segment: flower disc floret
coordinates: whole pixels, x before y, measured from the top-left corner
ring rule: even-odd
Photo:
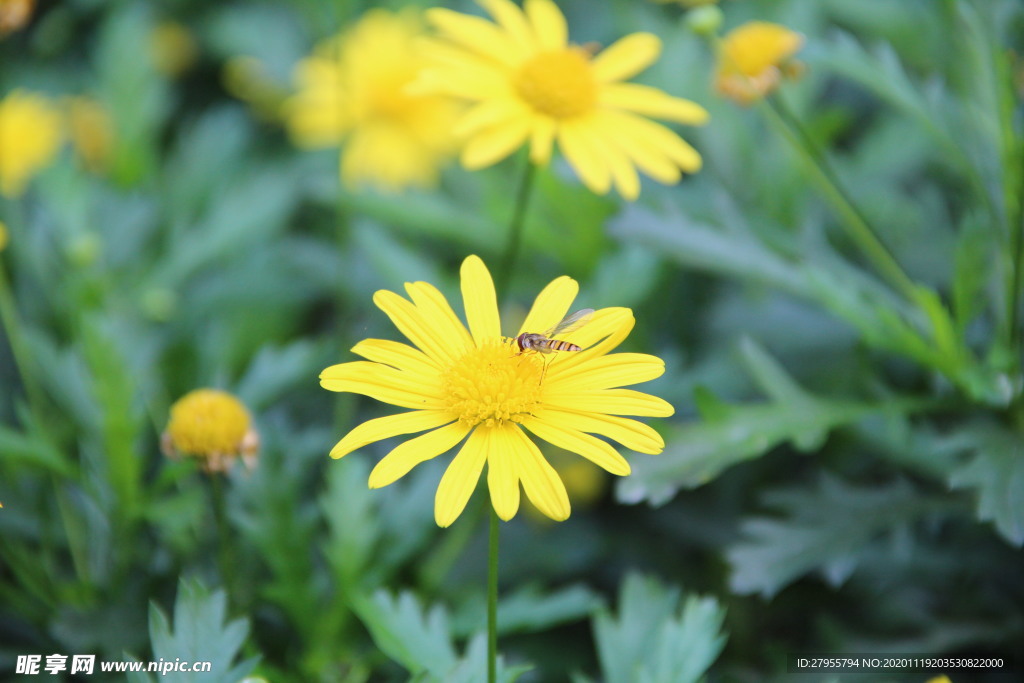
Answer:
[[[479,347],[471,350],[448,370],[444,379],[444,392],[447,397],[452,415],[468,426],[502,427],[509,422],[520,422],[539,405],[542,370],[542,361],[535,355],[519,355],[506,339],[487,341]]]
[[[514,79],[515,86],[520,96],[538,112],[556,119],[568,119],[591,111],[596,101],[597,87],[588,56],[582,48],[572,47],[567,49],[540,53],[525,62]]]

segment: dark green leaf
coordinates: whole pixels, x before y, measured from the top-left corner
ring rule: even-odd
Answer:
[[[832,583],[842,583],[856,567],[859,557],[858,551],[882,532],[914,520],[932,507],[931,502],[921,496],[906,482],[896,482],[883,486],[860,487],[849,485],[835,478],[822,476],[816,491],[796,487],[773,491],[763,496],[765,505],[780,510],[783,517],[759,517],[747,520],[742,527],[744,539],[732,545],[727,554],[733,571],[730,583],[733,590],[741,594],[759,593],[768,597],[810,571],[821,570]]]
[[[655,580],[631,574],[624,581],[620,596],[618,618],[603,609],[594,617],[593,626],[603,677],[607,682],[632,681],[639,683],[694,683],[701,680],[724,647],[726,636],[720,631],[726,614],[713,598],[687,596],[682,609],[678,609],[680,594],[678,589],[664,587]]]
[[[248,635],[249,625],[244,619],[227,622],[227,601],[224,591],[211,592],[197,581],[181,580],[175,606],[173,627],[160,607],[153,604],[150,609],[150,633],[154,660],[173,661],[211,662],[211,671],[207,673],[170,672],[160,678],[171,683],[235,683],[252,671],[257,662],[252,658],[232,667],[232,663],[238,655]]]
[[[1009,432],[993,426],[975,431],[971,458],[950,476],[950,485],[957,489],[973,489],[977,494],[977,519],[994,522],[999,533],[1011,543],[1017,546],[1024,545],[1024,471],[1024,445],[1019,434]]]

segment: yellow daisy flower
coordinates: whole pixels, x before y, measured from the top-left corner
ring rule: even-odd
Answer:
[[[797,74],[801,65],[791,59],[803,44],[803,36],[781,25],[767,22],[753,21],[735,28],[724,37],[720,46],[715,81],[716,90],[725,96],[745,106],[773,92],[785,76]]]
[[[329,147],[345,142],[341,162],[341,178],[349,187],[367,184],[389,192],[411,187],[429,187],[437,184],[439,168],[455,150],[451,129],[461,109],[452,99],[443,96],[410,94],[405,87],[415,79],[424,58],[417,40],[423,30],[419,16],[411,10],[397,14],[378,9],[369,11],[347,31],[320,46],[315,55],[299,62],[296,72],[299,92],[286,103],[284,113],[292,137],[298,145],[310,148]]]
[[[654,379],[664,372],[664,362],[655,356],[633,353],[610,354],[626,337],[635,323],[631,310],[622,307],[597,310],[589,322],[559,338],[584,349],[551,353],[521,352],[515,340],[502,336],[494,283],[480,258],[470,255],[461,266],[461,286],[468,331],[436,287],[424,282],[407,283],[405,287],[411,301],[389,291],[377,291],[373,301],[414,345],[378,339],[363,340],[351,350],[367,360],[334,365],[321,372],[321,385],[328,390],[363,394],[410,411],[371,420],[354,428],[330,452],[336,459],[371,443],[401,435],[426,432],[392,449],[370,472],[369,487],[376,488],[391,484],[420,463],[446,453],[465,440],[440,481],[435,500],[435,521],[444,528],[453,523],[466,506],[486,463],[490,499],[498,516],[507,521],[516,514],[520,501],[520,482],[529,500],[548,517],[561,522],[571,514],[565,486],[528,434],[580,455],[615,475],[629,475],[630,464],[600,435],[641,453],[660,454],[665,444],[653,428],[622,415],[665,417],[674,413],[672,406],[660,398],[621,387]],[[545,333],[564,318],[579,290],[576,281],[563,275],[549,284],[537,297],[519,332]]]
[[[224,391],[213,389],[199,389],[190,392],[175,402],[171,408],[169,422],[162,436],[162,449],[167,457],[176,458],[184,456],[199,459],[205,472],[226,472],[237,457],[241,457],[248,470],[254,467],[259,445],[259,437],[253,426],[248,410],[236,397]]]
[[[24,192],[30,179],[51,162],[56,155],[62,139],[62,120],[58,110],[47,97],[16,89],[0,101],[0,195],[8,197],[18,197]]]
[[[702,166],[698,152],[667,127],[649,120],[648,116],[685,124],[703,124],[709,114],[698,105],[649,86],[622,82],[654,63],[661,51],[661,41],[651,33],[630,34],[596,55],[596,47],[569,44],[564,16],[552,0],[526,0],[523,10],[508,0],[477,0],[497,22],[440,8],[429,10],[426,18],[439,30],[440,39],[428,41],[431,62],[417,82],[417,91],[445,93],[476,103],[460,121],[455,132],[465,139],[461,160],[466,169],[481,169],[502,160],[528,141],[531,161],[539,166],[548,163],[555,141],[584,184],[595,193],[606,194],[613,184],[624,198],[633,200],[640,194],[639,170],[662,183],[671,184],[679,181],[682,171],[693,173]]]

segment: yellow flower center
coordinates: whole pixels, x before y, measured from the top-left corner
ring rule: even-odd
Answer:
[[[570,118],[588,112],[596,103],[597,89],[588,53],[580,47],[570,47],[565,49],[537,54],[521,66],[514,80],[516,90],[523,99],[539,112],[558,119]]]
[[[488,427],[499,426],[507,421],[517,422],[530,413],[540,401],[543,360],[534,353],[517,355],[518,349],[507,341],[495,340],[470,351],[449,369],[443,380],[444,392],[448,400],[450,412],[458,419],[472,426],[483,424]]]
[[[166,432],[172,445],[179,452],[196,456],[208,456],[222,454],[237,454],[250,427],[249,414],[239,400],[226,392],[210,389],[200,389],[188,393],[172,406],[170,419]]]
[[[398,70],[393,73],[381,75],[379,82],[367,84],[366,101],[367,105],[365,115],[368,120],[386,119],[395,122],[405,121],[414,110],[418,98],[406,94],[404,89],[411,80],[414,73],[410,70]]]

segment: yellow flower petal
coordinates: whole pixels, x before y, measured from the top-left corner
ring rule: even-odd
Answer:
[[[423,315],[429,319],[434,327],[434,334],[457,355],[463,354],[467,349],[473,345],[473,339],[448,303],[444,296],[438,289],[426,282],[406,283],[406,290],[413,302]]]
[[[639,196],[640,188],[640,181],[634,166],[627,157],[613,141],[614,135],[591,125],[590,137],[594,147],[603,158],[611,173],[613,184],[623,198],[629,201],[633,201]]]
[[[385,364],[406,372],[424,377],[436,376],[440,371],[440,367],[436,361],[417,349],[403,343],[390,340],[368,339],[359,342],[350,351],[368,360]]]
[[[626,477],[631,471],[629,463],[609,444],[597,438],[574,429],[568,428],[562,422],[530,417],[523,420],[522,425],[540,438],[555,446],[581,455],[612,474]]]
[[[678,164],[671,160],[662,148],[651,143],[647,138],[636,134],[628,128],[615,127],[611,122],[614,116],[609,116],[604,111],[600,116],[610,128],[614,129],[618,133],[607,142],[614,145],[634,163],[640,171],[662,183],[670,185],[680,181],[681,171]]]
[[[459,136],[470,136],[489,128],[503,125],[511,119],[522,117],[526,111],[522,102],[511,97],[487,99],[467,112],[460,120],[454,130],[455,134]]]
[[[440,379],[433,385],[421,382],[417,377],[378,363],[356,361],[328,367],[320,374],[321,387],[333,391],[359,393],[383,402],[402,407],[414,409],[441,409],[447,406],[442,398]]]
[[[487,458],[487,452],[484,447],[483,429],[473,431],[461,450],[452,461],[442,477],[435,496],[435,520],[439,527],[449,527],[463,511],[476,486]]]
[[[543,166],[549,163],[557,128],[555,121],[547,116],[534,116],[530,138],[530,161],[536,165]]]
[[[479,132],[472,136],[466,143],[460,159],[463,166],[469,170],[478,170],[492,165],[510,155],[526,141],[530,132],[527,119],[520,118],[507,121]]]
[[[518,428],[509,431],[511,445],[520,453],[519,462],[519,475],[528,498],[543,514],[556,521],[563,521],[569,517],[571,510],[569,499],[563,482],[554,469],[545,459],[535,444]]]
[[[529,312],[520,329],[519,334],[526,332],[543,333],[556,326],[567,314],[578,293],[579,287],[577,281],[567,276],[560,276],[547,285],[536,298]]]
[[[649,426],[636,420],[608,415],[598,415],[571,410],[544,409],[536,411],[536,419],[553,424],[557,424],[561,427],[589,434],[598,434],[614,440],[629,449],[646,454],[657,454],[662,452],[665,444],[660,434]]]
[[[525,11],[541,49],[548,50],[554,50],[564,48],[568,40],[568,28],[564,16],[555,3],[550,0],[526,0]]]
[[[472,336],[478,345],[501,336],[501,329],[496,296],[493,281],[487,268],[479,257],[472,255],[464,259],[461,269],[461,288],[466,316]]]
[[[617,129],[623,131],[623,136],[638,141],[645,147],[660,150],[684,171],[692,174],[701,168],[702,161],[698,152],[669,128],[631,113],[608,110],[602,116],[614,122]]]
[[[661,40],[652,33],[634,33],[617,41],[599,54],[593,59],[594,75],[597,80],[606,83],[628,79],[644,70],[657,59],[661,51]]]
[[[369,477],[369,488],[378,488],[389,485],[406,474],[417,465],[440,455],[455,447],[470,432],[471,427],[461,422],[454,422],[402,443],[393,449],[374,467]]]
[[[598,391],[582,392],[560,391],[551,388],[545,392],[545,404],[550,407],[614,415],[625,415],[655,417],[668,417],[675,413],[672,405],[660,398],[637,391],[626,389],[609,389]]]
[[[517,463],[523,458],[516,448],[517,442],[510,432],[516,429],[513,425],[502,428],[486,428],[482,429],[485,442],[485,448],[488,454],[487,459],[488,473],[487,480],[491,501],[495,511],[500,519],[507,521],[514,517],[519,508],[520,500],[520,490]]]
[[[707,122],[709,115],[706,109],[691,101],[670,96],[657,88],[633,83],[617,83],[608,85],[600,91],[600,100],[601,104],[657,118],[669,120],[684,124],[699,125]]]
[[[557,135],[560,149],[581,180],[589,189],[597,194],[606,194],[611,187],[611,173],[601,154],[595,147],[592,141],[578,123],[565,122],[558,130]]]
[[[438,338],[429,321],[424,319],[419,310],[412,303],[393,292],[385,290],[379,290],[374,294],[373,301],[392,321],[398,329],[404,335],[429,357],[442,365],[447,365],[457,360],[457,354],[446,345],[438,343]]]
[[[535,50],[538,46],[537,41],[522,11],[518,6],[508,0],[476,0],[492,16],[499,25],[505,29],[519,47],[529,50]]]
[[[434,25],[445,38],[472,51],[490,58],[500,63],[510,65],[522,58],[522,50],[509,39],[506,33],[501,31],[492,23],[480,17],[465,14],[442,8],[435,8],[427,11],[426,15],[429,22]]]
[[[453,418],[445,411],[416,410],[410,412],[373,419],[363,423],[354,428],[336,444],[329,454],[333,458],[340,458],[368,444],[401,435],[419,432],[436,428],[450,422]]]
[[[665,371],[664,361],[654,355],[630,353],[619,353],[597,356],[576,364],[560,363],[552,366],[547,373],[547,381],[565,390],[581,390],[615,388],[649,381],[661,376]]]
[[[558,370],[551,378],[555,377],[561,372],[591,359],[605,354],[617,347],[628,335],[635,323],[631,309],[618,307],[610,307],[597,310],[589,322],[563,338],[582,347],[583,351],[570,354],[558,354],[551,364],[550,371]]]

